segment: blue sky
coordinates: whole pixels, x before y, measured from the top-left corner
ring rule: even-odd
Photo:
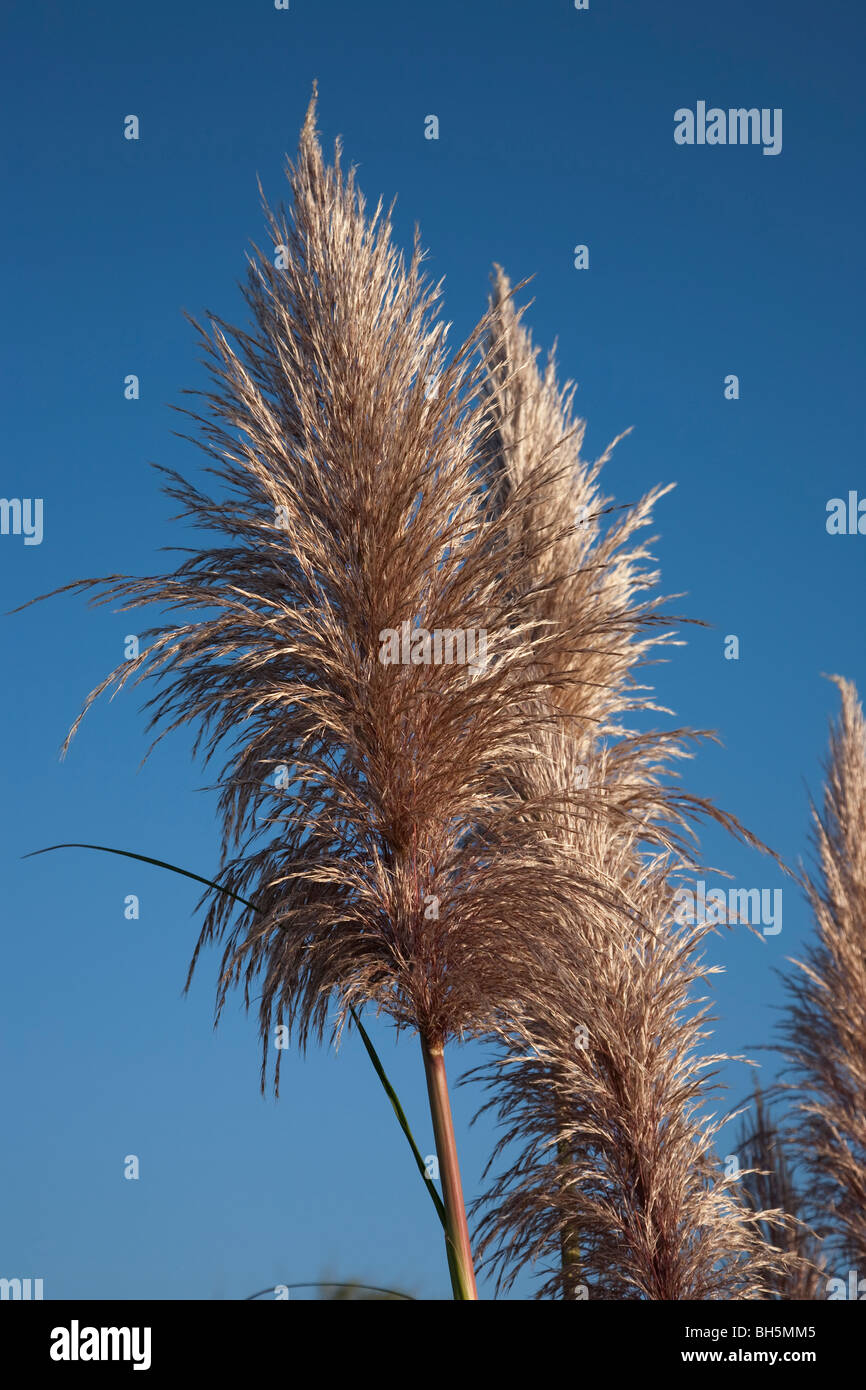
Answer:
[[[707,621],[654,677],[680,722],[719,730],[725,747],[707,747],[687,769],[687,786],[734,812],[792,863],[807,851],[808,789],[816,793],[835,690],[820,673],[841,672],[866,690],[862,605],[866,537],[826,534],[827,500],[866,488],[863,454],[863,11],[849,4],[593,0],[585,13],[569,1],[443,0],[434,6],[292,0],[286,13],[265,2],[153,2],[146,6],[6,3],[2,25],[6,146],[3,496],[44,499],[43,543],[0,535],[3,610],[84,575],[155,572],[168,561],[159,548],[188,541],[148,462],[196,472],[199,452],[173,435],[181,388],[203,384],[195,337],[181,311],[238,319],[245,251],[263,235],[255,178],[274,202],[316,77],[324,141],[340,133],[369,201],[398,195],[394,230],[405,244],[418,221],[457,341],[482,313],[494,260],[516,280],[534,274],[528,321],[539,344],[557,343],[563,375],[576,379],[590,456],[631,425],[606,472],[606,490],[628,503],[658,481],[678,484],[657,510],[663,592],[686,594],[673,609]],[[124,636],[146,624],[68,595],[4,620],[2,1099],[8,1134],[0,1156],[2,1276],[44,1277],[46,1297],[239,1298],[272,1282],[351,1278],[447,1297],[447,1274],[434,1215],[358,1039],[286,1063],[280,1101],[259,1096],[256,1027],[237,1003],[212,1032],[216,955],[205,958],[188,999],[180,995],[196,934],[194,886],[140,865],[74,852],[21,861],[27,850],[75,838],[139,849],[206,874],[216,866],[215,798],[184,737],[169,737],[140,772],[147,741],[135,692],[95,707],[62,765],[57,751],[84,695],[121,659]],[[783,932],[759,942],[743,929],[716,939],[718,1046],[737,1053],[770,1042],[780,996],[774,969],[799,950],[810,925],[793,887],[785,885]],[[674,144],[674,111],[698,103],[783,109],[783,151]],[[413,1039],[370,1025],[426,1155],[432,1148],[420,1056]],[[466,1087],[454,1093],[467,1196],[476,1195],[492,1137]],[[783,887],[775,867],[716,832],[706,833],[705,855],[742,887]],[[727,1068],[731,1102],[749,1090],[745,1068]],[[479,1058],[451,1049],[452,1078]],[[138,114],[142,138],[124,141],[123,118]],[[126,374],[140,375],[141,400],[124,400]],[[140,1156],[140,1181],[123,1180],[123,1159]],[[124,897],[140,895],[141,919],[125,921]],[[723,659],[725,635],[740,636],[740,660]],[[589,270],[574,269],[574,245],[590,247]],[[740,400],[723,398],[728,373],[740,377]],[[440,139],[424,140],[425,116],[439,116]]]

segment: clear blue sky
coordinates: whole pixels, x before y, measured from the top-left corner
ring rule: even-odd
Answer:
[[[535,274],[529,324],[544,347],[558,337],[562,370],[575,379],[593,456],[622,428],[635,426],[607,470],[607,488],[626,503],[657,482],[677,482],[658,515],[664,591],[688,593],[677,607],[712,624],[657,671],[659,693],[685,723],[719,729],[725,748],[706,750],[688,769],[688,786],[734,811],[790,861],[806,851],[807,787],[815,792],[835,692],[820,672],[842,672],[866,690],[862,608],[866,536],[828,536],[826,501],[866,487],[863,459],[863,10],[846,0],[733,0],[723,8],[686,1],[594,0],[586,13],[564,0],[440,0],[436,5],[295,1],[282,13],[265,0],[73,6],[6,2],[2,24],[5,191],[2,495],[45,499],[43,544],[0,535],[3,609],[84,575],[153,572],[170,560],[159,548],[188,541],[148,461],[195,472],[202,455],[172,434],[180,388],[203,384],[194,336],[181,310],[238,318],[245,249],[263,236],[255,174],[274,202],[316,76],[324,140],[341,133],[369,200],[397,194],[396,233],[405,242],[418,221],[434,275],[444,275],[454,342],[482,313],[493,260],[516,279]],[[215,800],[183,737],[169,738],[139,772],[147,742],[135,692],[97,706],[62,765],[57,751],[82,698],[121,657],[124,635],[146,624],[71,596],[3,620],[3,909],[0,1275],[44,1277],[46,1297],[241,1297],[274,1281],[356,1278],[444,1297],[449,1287],[435,1218],[359,1042],[289,1061],[279,1102],[259,1096],[256,1027],[237,1004],[211,1032],[216,955],[205,958],[189,999],[179,997],[195,935],[194,886],[147,868],[82,852],[21,861],[27,850],[74,838],[138,849],[206,873],[216,868]],[[793,888],[785,887],[783,932],[760,943],[742,929],[716,941],[718,1046],[737,1052],[769,1042],[780,996],[773,969],[801,946],[809,922]],[[674,145],[674,111],[698,103],[783,109],[783,152]],[[425,1154],[433,1150],[417,1044],[373,1028]],[[771,864],[712,832],[705,852],[743,887],[783,885]],[[466,1087],[454,1096],[468,1196],[477,1194],[492,1131],[467,1125],[475,1104]],[[732,1102],[749,1089],[744,1068],[727,1069]],[[449,1057],[453,1078],[479,1057],[470,1050]],[[141,400],[123,400],[126,374],[141,376]],[[740,661],[723,660],[724,635],[740,636]],[[141,140],[123,140],[123,117],[140,116]],[[139,1155],[141,1180],[123,1180],[123,1158]],[[575,244],[590,246],[590,270],[573,269]],[[140,921],[124,920],[124,897],[140,895]],[[740,400],[723,399],[726,374],[740,376]],[[439,116],[439,142],[424,140],[424,117]]]

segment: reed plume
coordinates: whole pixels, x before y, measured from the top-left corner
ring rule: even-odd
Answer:
[[[609,903],[573,903],[545,921],[546,941],[521,979],[522,1015],[493,1031],[499,1055],[469,1075],[490,1087],[504,1132],[490,1166],[514,1143],[519,1155],[494,1181],[480,1204],[479,1248],[506,1289],[523,1267],[540,1263],[547,1276],[537,1296],[669,1299],[759,1296],[786,1257],[766,1246],[732,1179],[720,1177],[712,1145],[723,1121],[706,1121],[700,1112],[712,1090],[705,1073],[726,1058],[700,1056],[708,1013],[693,993],[711,973],[700,956],[709,925],[677,920],[675,892],[693,869],[694,815],[709,815],[752,844],[758,843],[734,818],[669,784],[672,766],[701,734],[690,729],[641,734],[621,722],[626,713],[659,709],[631,672],[672,639],[657,611],[661,600],[646,597],[657,581],[647,548],[634,540],[666,489],[656,488],[602,532],[601,519],[613,510],[596,485],[611,448],[592,466],[579,457],[585,426],[571,414],[572,387],[558,388],[553,355],[542,375],[505,275],[497,269],[485,352],[490,430],[486,460],[493,507],[532,490],[534,504],[520,514],[537,621],[556,633],[579,611],[598,623],[603,636],[588,649],[574,649],[564,635],[545,670],[547,719],[533,719],[538,753],[528,774],[515,772],[514,783],[530,817],[537,797],[559,793],[564,810],[552,838],[554,857],[609,885]],[[572,802],[577,781],[594,793],[585,806]],[[657,625],[649,631],[635,620],[650,613]],[[566,671],[580,671],[583,681],[563,681]],[[537,544],[541,536],[555,539],[544,551]]]
[[[580,455],[587,425],[573,413],[574,383],[558,384],[555,353],[550,353],[543,371],[507,275],[497,265],[483,341],[484,382],[488,427],[482,436],[488,514],[502,524],[502,510],[511,506],[511,540],[518,542],[523,596],[538,629],[549,636],[540,653],[543,689],[534,712],[535,733],[547,742],[542,756],[529,762],[529,780],[521,773],[524,794],[531,797],[533,780],[555,781],[567,795],[580,785],[594,786],[593,808],[602,794],[609,813],[640,817],[645,835],[682,854],[695,842],[694,817],[709,817],[749,844],[767,849],[731,815],[672,783],[675,769],[699,740],[716,739],[710,731],[678,728],[641,733],[625,719],[635,712],[673,714],[655,701],[651,686],[637,683],[635,672],[681,642],[669,624],[687,621],[661,611],[679,595],[656,595],[660,575],[642,532],[653,524],[654,508],[674,484],[655,486],[634,504],[619,507],[598,489],[600,473],[627,431],[615,438],[598,459],[590,463]],[[604,745],[611,783],[603,789],[592,772],[595,748]]]
[[[741,1199],[737,1177],[721,1175],[714,1145],[725,1119],[705,1119],[702,1111],[715,1089],[710,1079],[726,1055],[706,1055],[708,1005],[693,994],[715,970],[702,960],[706,923],[676,923],[669,867],[659,859],[638,861],[623,847],[620,862],[608,855],[607,869],[630,892],[638,914],[630,936],[622,931],[620,915],[598,912],[561,937],[527,1002],[523,1027],[511,1031],[495,1061],[474,1073],[492,1089],[503,1131],[494,1161],[513,1143],[519,1155],[494,1179],[485,1197],[477,1247],[507,1289],[524,1266],[538,1267],[545,1276],[537,1297],[668,1300],[764,1298],[792,1261],[762,1237],[761,1222],[784,1220],[780,1212],[752,1212]],[[572,1259],[562,1260],[563,1232],[567,1232]]]
[[[761,1232],[767,1245],[777,1242],[793,1258],[771,1283],[771,1296],[782,1301],[806,1301],[822,1298],[825,1285],[825,1261],[818,1238],[804,1221],[805,1201],[794,1175],[796,1156],[790,1140],[774,1119],[764,1095],[756,1081],[752,1114],[743,1117],[737,1148],[745,1166],[740,1187],[746,1203],[754,1213],[782,1211],[788,1219],[780,1223],[771,1218],[761,1221]]]
[[[787,1002],[782,1032],[796,1110],[792,1122],[797,1148],[808,1175],[808,1216],[831,1250],[858,1268],[866,1268],[866,725],[854,683],[833,675],[841,697],[840,717],[831,723],[822,810],[812,804],[812,841],[817,857],[817,873],[802,878],[814,918],[815,936],[802,960],[786,976]]]
[[[294,163],[287,163],[292,213],[263,204],[272,249],[254,248],[243,293],[252,318],[248,329],[233,328],[215,315],[196,327],[211,381],[203,412],[186,411],[221,491],[212,496],[169,469],[167,491],[208,538],[169,574],[84,580],[66,588],[95,591],[93,603],[121,602],[121,611],[157,602],[182,614],[178,624],[146,631],[140,655],[117,667],[90,695],[80,716],[103,691],[155,678],[159,687],[146,706],[160,735],[189,723],[205,765],[220,752],[221,869],[190,968],[208,942],[223,941],[216,1019],[232,987],[241,987],[247,1008],[258,983],[263,1090],[271,1057],[277,1091],[281,1051],[271,1049],[281,1025],[304,1046],[331,1025],[338,1035],[351,1007],[370,1005],[420,1036],[448,1220],[448,1235],[462,1297],[477,1297],[443,1057],[446,1042],[482,1032],[511,1005],[519,963],[532,959],[541,922],[602,889],[551,851],[544,827],[554,811],[542,795],[529,821],[501,769],[526,777],[536,750],[526,717],[548,686],[558,644],[582,650],[613,639],[606,619],[582,611],[550,632],[535,620],[532,585],[510,583],[519,563],[540,564],[551,538],[526,539],[531,491],[517,489],[491,509],[483,439],[490,426],[476,351],[488,319],[451,355],[438,311],[441,289],[424,279],[418,237],[408,264],[393,245],[389,212],[368,213],[353,171],[343,172],[339,141],[332,166],[324,165],[313,96]],[[453,641],[469,632],[485,636],[463,662]],[[444,632],[452,655],[431,661],[431,644]],[[572,666],[562,675],[562,689],[583,677]]]

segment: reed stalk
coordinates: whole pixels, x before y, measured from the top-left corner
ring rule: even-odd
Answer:
[[[452,1251],[462,1300],[474,1300],[478,1298],[468,1224],[459,1167],[457,1146],[449,1095],[443,1050],[439,1047],[432,1047],[422,1038],[421,1042],[430,1108],[447,1220],[446,1239]]]

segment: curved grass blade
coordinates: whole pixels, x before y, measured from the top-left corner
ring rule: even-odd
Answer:
[[[413,1153],[419,1171],[428,1189],[445,1233],[447,1259],[454,1297],[463,1301],[465,1294],[458,1264],[448,1231],[446,1210],[426,1171],[426,1166],[415,1142],[401,1104],[388,1078],[372,1043],[359,1018],[352,1009],[352,1017],[360,1033],[369,1056]]]
[[[375,1070],[411,1149],[417,1166],[432,1200],[443,1229],[447,1229],[444,1205],[426,1173],[426,1166],[415,1141],[399,1099],[390,1082],[373,1044],[354,1008],[350,1007],[350,1012]],[[193,872],[165,861],[131,851],[98,845],[78,842],[68,842],[30,852],[22,857],[27,858],[65,848],[83,848],[130,858],[165,869],[205,885],[256,911],[256,904],[217,883]],[[449,1268],[452,1263],[449,1249]]]
[[[31,852],[21,857],[26,858],[64,848],[85,848],[134,859],[160,867],[211,887],[244,905],[256,910],[255,904],[214,882],[202,876],[167,862],[131,851],[97,845],[74,842],[55,845]]]
[[[414,1296],[401,1291],[358,1283],[337,1283],[329,1281],[313,1281],[315,1282],[285,1284],[278,1286],[286,1289],[309,1288],[323,1288],[356,1289],[379,1293],[383,1293],[396,1298],[411,1301],[417,1301]],[[274,1285],[248,1296],[244,1301],[251,1301],[273,1292]]]
[[[446,1223],[445,1207],[426,1174],[426,1166],[414,1140],[401,1104],[387,1076],[371,1041],[359,1018],[352,1009],[352,1015],[377,1074],[394,1110],[399,1123],[410,1145],[419,1171],[428,1188],[444,1229]]]

